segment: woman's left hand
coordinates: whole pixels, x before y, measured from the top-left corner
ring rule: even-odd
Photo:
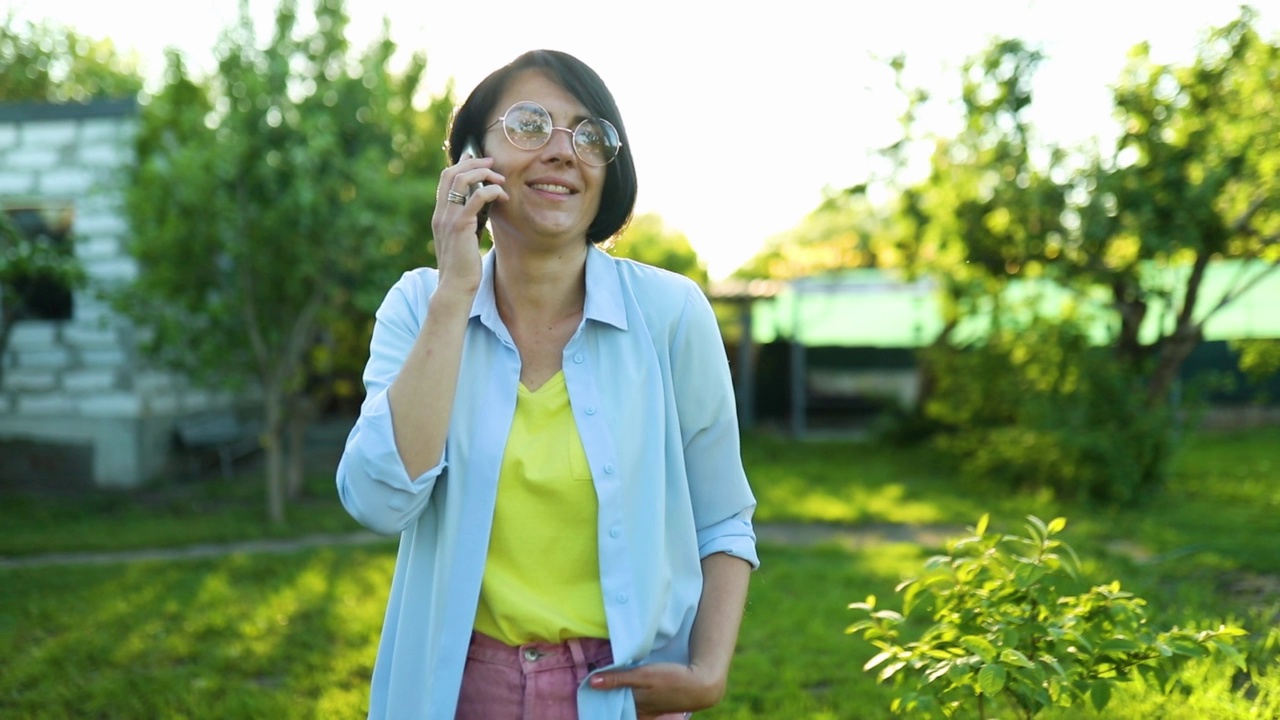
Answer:
[[[707,709],[719,703],[725,693],[727,678],[716,676],[695,666],[672,663],[655,663],[628,670],[602,672],[591,677],[590,688],[602,690],[624,688],[632,688],[640,720],[669,713],[691,712]]]

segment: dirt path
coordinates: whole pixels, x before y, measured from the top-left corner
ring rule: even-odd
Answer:
[[[31,568],[89,564],[93,565],[112,564],[152,560],[177,560],[219,557],[240,553],[253,554],[287,553],[320,547],[353,546],[394,543],[396,538],[363,531],[343,534],[319,534],[287,539],[269,539],[240,542],[106,552],[51,553],[21,557],[0,558],[0,569]],[[832,544],[849,549],[857,549],[890,543],[914,543],[930,547],[941,547],[948,537],[955,537],[965,531],[959,526],[917,526],[886,523],[854,526],[800,523],[764,523],[755,526],[759,542],[770,544],[797,546]]]

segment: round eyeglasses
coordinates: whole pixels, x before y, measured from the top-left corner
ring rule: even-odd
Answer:
[[[588,118],[581,121],[572,129],[554,126],[550,113],[538,103],[531,101],[520,101],[511,106],[503,116],[490,125],[502,124],[504,133],[509,142],[516,147],[527,150],[535,150],[544,146],[550,139],[554,130],[561,130],[570,133],[575,154],[582,162],[594,166],[605,166],[615,160],[621,148],[621,144],[616,128],[608,121],[602,118]]]

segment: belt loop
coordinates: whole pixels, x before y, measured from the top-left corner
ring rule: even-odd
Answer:
[[[568,646],[574,662],[575,674],[580,684],[590,672],[580,640],[577,638],[570,638],[565,641]]]

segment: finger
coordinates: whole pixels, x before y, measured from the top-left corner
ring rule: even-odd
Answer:
[[[448,190],[454,187],[455,179],[459,174],[483,168],[490,168],[493,162],[492,158],[479,158],[463,160],[444,169],[441,174],[441,178],[437,190],[439,200],[443,200]]]
[[[482,167],[461,172],[455,175],[451,181],[450,190],[466,194],[470,194],[468,189],[482,183],[497,184],[499,185],[505,183],[505,177],[489,168]]]
[[[647,688],[653,683],[648,670],[643,667],[633,670],[599,673],[591,677],[590,682],[591,687],[597,689],[638,688]]]

